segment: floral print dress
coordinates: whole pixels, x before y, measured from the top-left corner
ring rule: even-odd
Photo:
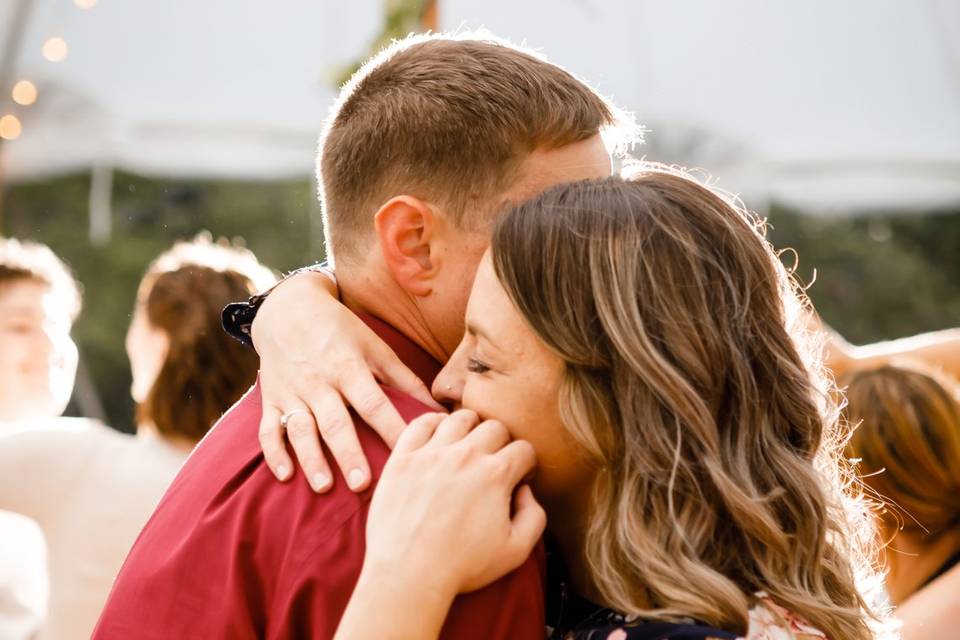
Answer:
[[[560,629],[548,629],[548,638],[567,640],[827,640],[826,636],[794,614],[773,602],[766,594],[759,593],[757,604],[749,611],[749,627],[745,637],[691,621],[683,623],[649,622],[629,623],[609,609],[599,609],[574,629],[558,633]]]
[[[546,636],[548,640],[828,640],[824,634],[775,602],[764,593],[757,593],[755,603],[749,614],[749,624],[746,636],[711,627],[691,619],[683,622],[631,621],[611,609],[601,607],[575,594],[567,588],[565,572],[558,556],[550,551],[548,545],[546,608],[547,623]]]

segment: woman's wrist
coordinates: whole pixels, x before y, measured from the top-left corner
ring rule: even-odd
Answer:
[[[335,300],[339,300],[339,293],[336,276],[333,270],[327,263],[313,265],[295,270],[266,290],[251,297],[245,302],[237,302],[226,305],[222,313],[222,326],[227,333],[246,346],[255,349],[253,337],[253,327],[260,316],[260,308],[264,306],[275,290],[281,287],[285,287],[292,281],[299,283],[303,282],[302,274],[311,274],[315,277],[319,276],[322,288]]]
[[[326,273],[313,268],[309,268],[295,272],[273,287],[263,299],[255,316],[251,321],[249,330],[251,341],[255,349],[258,342],[257,335],[265,330],[269,333],[271,324],[283,326],[292,307],[289,303],[297,304],[306,298],[316,300],[318,287],[335,302],[339,305],[339,291],[335,280]]]
[[[336,640],[363,637],[384,637],[384,633],[391,638],[406,640],[433,640],[438,637],[450,607],[456,595],[456,589],[427,579],[433,572],[404,571],[396,562],[379,562],[368,559],[365,563],[346,610],[337,631]]]

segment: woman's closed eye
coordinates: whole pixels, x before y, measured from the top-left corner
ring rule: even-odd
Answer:
[[[490,370],[490,367],[474,357],[470,357],[467,362],[467,370],[472,373],[482,374]]]

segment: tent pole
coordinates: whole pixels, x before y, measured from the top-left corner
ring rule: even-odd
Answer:
[[[106,164],[96,163],[91,170],[91,180],[89,196],[89,241],[94,246],[102,246],[109,242],[112,231],[112,200],[113,166]]]

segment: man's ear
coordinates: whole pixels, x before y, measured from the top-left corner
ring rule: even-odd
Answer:
[[[434,212],[424,201],[412,196],[396,196],[384,203],[375,215],[375,230],[384,261],[397,283],[412,295],[425,296],[432,292],[434,277],[438,271],[437,257],[431,250],[431,244],[435,238],[437,221]]]

